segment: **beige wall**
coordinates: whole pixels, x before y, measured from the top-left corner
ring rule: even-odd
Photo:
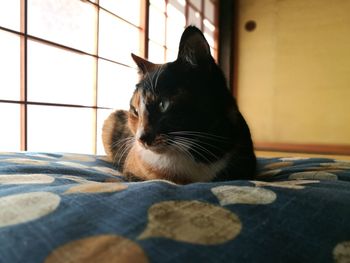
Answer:
[[[345,144],[350,145],[350,0],[239,0],[238,63],[238,102],[241,110],[250,125],[254,140],[258,142],[330,144]],[[250,20],[256,21],[257,25],[255,31],[249,32],[244,29],[244,24]]]

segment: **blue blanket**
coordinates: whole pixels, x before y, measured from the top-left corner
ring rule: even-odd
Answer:
[[[49,153],[19,152],[17,153],[0,153],[0,262],[10,263],[17,262],[159,262],[334,262],[350,262],[350,163],[332,159],[276,158],[258,158],[258,175],[255,180],[247,181],[242,180],[210,183],[196,183],[183,186],[160,180],[141,182],[125,182],[119,172],[101,156]]]

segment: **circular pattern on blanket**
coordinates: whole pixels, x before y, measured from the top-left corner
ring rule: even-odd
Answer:
[[[123,180],[116,177],[108,177],[110,178],[106,178],[104,181],[104,182],[111,183],[123,182]]]
[[[46,192],[32,192],[28,193],[6,196],[0,198],[0,227],[4,227],[19,224],[38,219],[51,213],[56,210],[60,202],[60,197],[54,193]]]
[[[275,169],[273,170],[268,170],[257,174],[257,177],[263,179],[263,178],[267,179],[265,178],[270,178],[275,176],[279,174],[279,173],[283,171],[280,169]]]
[[[95,162],[96,160],[96,158],[92,156],[85,155],[73,154],[66,153],[62,156],[61,160],[72,160],[84,162]]]
[[[286,167],[290,167],[290,166],[294,165],[294,162],[288,161],[289,162],[285,161],[281,161],[283,162],[276,162],[268,164],[263,167],[266,169],[277,169]]]
[[[308,157],[284,157],[279,159],[282,161],[294,161],[307,160],[311,158]]]
[[[118,170],[107,167],[99,166],[92,166],[94,167],[90,167],[93,169],[100,172],[110,174],[116,176],[122,176],[122,173],[119,171]]]
[[[25,156],[32,157],[43,158],[52,160],[53,159],[57,159],[54,157],[50,156],[47,154],[32,152],[25,152],[25,154],[24,152]]]
[[[65,194],[82,193],[102,193],[115,192],[123,190],[127,188],[127,185],[119,183],[104,183],[97,182],[93,183],[86,183],[74,186],[68,189],[65,193]]]
[[[320,163],[320,166],[327,167],[329,169],[334,169],[343,170],[350,169],[350,162],[348,161],[336,161],[338,162],[330,163]]]
[[[241,222],[238,216],[230,211],[221,207],[198,201],[164,201],[151,206],[148,211],[148,224],[145,230],[139,237],[139,239],[144,239],[148,238],[161,237],[188,243],[204,245],[214,245],[223,243],[234,239],[240,232],[242,228]]]
[[[148,262],[148,259],[142,248],[136,243],[123,237],[115,235],[101,235],[97,236],[89,237],[83,239],[72,241],[56,249],[46,258],[45,263],[64,263],[68,262],[75,263],[96,263],[94,262],[103,263],[115,262],[122,263],[144,263]]]
[[[16,153],[14,152],[0,152],[0,155],[13,155]]]
[[[66,166],[74,168],[83,169],[87,169],[91,168],[87,166],[79,163],[64,161],[58,161],[60,162],[56,162],[56,164],[60,164]]]
[[[92,183],[96,181],[92,181],[87,179],[80,176],[70,175],[64,175],[59,177],[61,178],[59,179],[65,179],[73,181],[79,183]]]
[[[149,180],[137,182],[139,184],[143,184],[158,183],[164,183],[169,185],[178,186],[180,185],[176,183],[165,179],[151,179]]]
[[[250,181],[253,183],[258,187],[266,187],[264,186],[273,187],[284,188],[289,189],[300,190],[305,188],[305,186],[303,185],[308,184],[318,183],[321,181],[315,180],[291,180],[287,181],[278,181],[274,182],[254,181]]]
[[[275,201],[277,197],[273,191],[266,189],[256,187],[244,186],[232,186],[227,185],[223,186],[213,187],[211,190],[218,199],[221,205],[242,204],[250,204],[254,205],[261,204],[269,204]]]
[[[320,171],[309,171],[307,172],[302,172],[294,173],[289,176],[289,179],[294,180],[299,179],[303,179],[322,180],[338,180],[337,175],[328,172]]]
[[[340,243],[334,248],[333,252],[333,256],[336,263],[349,263],[350,261],[350,241],[346,241],[341,243]]]
[[[305,167],[304,171],[314,171],[312,172],[321,171],[332,173],[338,173],[343,171],[343,169],[339,169],[331,167],[323,166],[312,166],[308,167]]]
[[[53,182],[54,182],[55,178],[47,175],[45,174],[1,174],[0,177],[0,184],[49,184]]]
[[[48,165],[51,163],[47,161],[33,159],[19,158],[14,158],[12,159],[6,159],[2,160],[3,162],[19,164],[20,165],[40,165],[45,166],[43,165]]]

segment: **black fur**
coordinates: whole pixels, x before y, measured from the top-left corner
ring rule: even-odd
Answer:
[[[208,137],[191,134],[181,135],[190,139],[194,139],[199,146],[191,148],[190,152],[196,161],[209,164],[219,160],[229,153],[229,166],[216,176],[216,180],[222,180],[242,178],[251,178],[255,175],[256,162],[249,128],[238,109],[236,102],[228,88],[223,74],[210,54],[209,46],[200,30],[190,25],[184,32],[180,42],[178,59],[163,66],[161,75],[158,71],[150,72],[137,86],[137,91],[142,93],[144,98],[148,98],[146,106],[150,116],[149,120],[154,134],[166,134],[171,137],[173,132],[182,131],[193,131],[213,135]],[[172,102],[169,108],[165,113],[159,112],[159,104],[162,99],[167,99]]]

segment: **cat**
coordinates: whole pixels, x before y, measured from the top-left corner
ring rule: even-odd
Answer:
[[[129,111],[116,110],[105,120],[102,133],[104,147],[108,157],[122,172],[129,180],[165,179],[180,184],[186,184],[196,182],[218,181],[238,179],[250,179],[254,177],[256,168],[256,161],[249,127],[240,112],[235,100],[227,87],[223,73],[211,55],[209,46],[202,32],[194,26],[188,26],[181,36],[177,60],[173,62],[162,64],[155,64],[131,53],[133,59],[139,68],[140,80],[131,98]]]

